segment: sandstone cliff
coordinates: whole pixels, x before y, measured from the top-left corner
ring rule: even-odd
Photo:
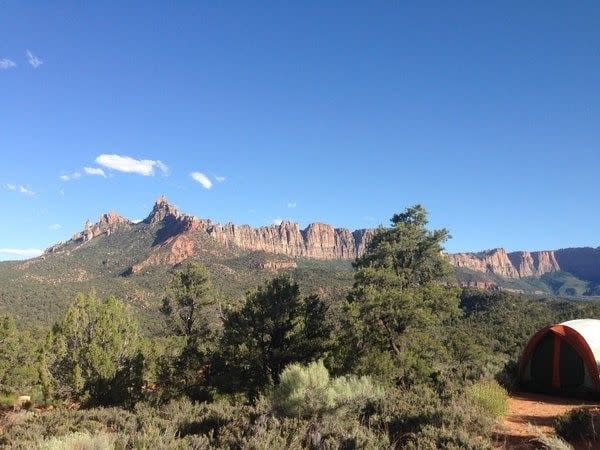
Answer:
[[[261,262],[264,269],[273,270],[295,267],[294,257],[327,260],[352,260],[362,255],[375,232],[372,228],[353,231],[321,223],[312,223],[302,230],[296,223],[284,222],[280,224],[255,228],[248,225],[215,224],[210,221],[182,213],[161,196],[146,219],[138,225],[113,212],[101,215],[97,223],[87,222],[83,231],[78,233],[69,241],[49,248],[45,254],[61,251],[66,248],[77,248],[94,238],[111,235],[122,227],[151,227],[154,238],[148,253],[131,268],[131,272],[139,272],[150,266],[165,264],[170,265],[178,264],[202,252],[216,255],[229,251],[236,252],[240,250],[264,252],[287,257],[280,260],[273,259]],[[530,252],[524,251],[508,253],[501,247],[477,253],[460,253],[447,255],[451,264],[458,268],[463,268],[480,273],[512,279],[531,277],[540,277],[548,273],[562,271],[571,273],[583,279],[600,283],[600,249],[585,248]],[[491,288],[495,285],[492,279],[475,280],[466,282]]]
[[[498,275],[504,277],[511,278],[539,277],[546,273],[560,271],[561,268],[555,256],[555,251],[549,251],[529,252],[525,251],[508,253],[503,248],[498,248],[488,251],[476,253],[461,253],[449,255],[451,263],[456,267],[465,268],[479,272]]]
[[[306,229],[300,229],[297,223],[283,222],[281,224],[256,228],[245,225],[228,224],[224,225],[210,225],[206,230],[208,234],[227,247],[235,246],[245,250],[266,252],[286,255],[292,257],[303,257],[317,259],[353,259],[362,254],[373,234],[373,230],[359,230],[352,232],[343,228],[335,228],[330,225],[319,223],[310,224]]]

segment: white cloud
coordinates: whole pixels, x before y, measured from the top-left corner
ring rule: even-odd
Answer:
[[[211,188],[213,184],[209,178],[207,176],[200,172],[192,172],[190,175],[193,179],[202,185],[205,189],[209,189]]]
[[[22,185],[20,185],[19,188],[19,192],[26,195],[35,195],[35,193],[26,187]]]
[[[88,167],[84,167],[84,170],[86,174],[94,176],[99,176],[106,177],[106,174],[104,170],[100,168]]]
[[[144,220],[142,219],[132,219],[131,222],[135,224],[141,223]]]
[[[169,173],[169,169],[165,164],[158,160],[156,161],[155,162],[156,166],[163,174],[164,175],[168,175]]]
[[[274,224],[272,225],[281,225],[281,224],[283,221],[283,219],[279,218],[275,218],[277,219],[273,219],[272,223]]]
[[[226,177],[222,176],[215,176],[215,180],[220,183],[224,182],[226,179]]]
[[[60,176],[59,179],[66,182],[74,179],[78,179],[81,177],[81,173],[79,172],[74,172],[70,174],[65,174]]]
[[[43,61],[34,55],[30,50],[26,50],[26,54],[28,61],[28,62],[32,67],[37,68],[44,63],[43,62]]]
[[[134,173],[145,176],[150,176],[154,175],[156,169],[160,170],[163,174],[167,175],[169,170],[167,166],[160,161],[156,160],[139,160],[131,157],[114,154],[101,154],[95,159],[96,163],[107,168],[126,173]]]
[[[13,61],[9,59],[3,58],[5,59],[0,59],[0,70],[5,70],[10,69],[16,67],[16,63]]]
[[[287,205],[288,208],[296,208],[297,204],[296,202],[288,202]]]
[[[36,257],[41,255],[43,252],[42,250],[33,248],[24,249],[10,248],[0,248],[0,255],[8,256],[9,257],[19,259],[23,259]]]
[[[61,229],[62,227],[63,226],[57,223],[56,223],[51,225],[48,227],[52,230],[56,230],[54,231]]]
[[[11,191],[18,192],[23,194],[32,196],[36,194],[27,187],[23,185],[19,185],[7,183],[7,184],[2,185],[3,188]]]
[[[64,197],[65,193],[64,189],[59,189],[58,194],[60,195],[58,196]]]

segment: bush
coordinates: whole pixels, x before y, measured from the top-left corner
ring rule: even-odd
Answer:
[[[386,396],[378,403],[368,419],[368,424],[370,428],[388,432],[392,448],[437,449],[448,448],[475,449],[492,447],[489,438],[493,421],[485,414],[481,414],[480,408],[476,408],[470,400],[454,390],[449,397],[442,398],[436,390],[427,385],[416,385],[406,389],[393,389],[386,392]]]
[[[467,388],[466,392],[469,399],[481,408],[493,418],[499,418],[507,414],[507,407],[508,395],[505,389],[494,380],[483,380],[473,384]]]
[[[307,366],[296,364],[289,365],[282,373],[279,384],[272,391],[271,399],[274,410],[283,416],[308,418],[322,416],[327,413],[337,413],[347,409],[359,410],[368,403],[375,401],[383,396],[383,391],[375,387],[367,376],[359,378],[354,376],[331,379],[328,370],[324,367],[323,361],[311,363]]]
[[[593,408],[581,407],[573,410],[559,417],[555,421],[555,428],[558,435],[568,441],[582,441],[594,442],[600,440],[600,408]]]
[[[82,432],[76,432],[60,437],[55,437],[42,441],[39,445],[39,450],[109,450],[114,448],[114,437],[106,433],[93,434]]]

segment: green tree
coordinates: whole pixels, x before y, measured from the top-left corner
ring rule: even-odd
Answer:
[[[21,330],[17,328],[15,321],[11,316],[0,316],[0,394],[8,395],[17,394],[23,394],[36,395],[39,382],[38,375],[39,342],[29,330]]]
[[[143,378],[143,356],[139,350],[139,338],[138,325],[121,301],[109,296],[106,300],[99,300],[93,292],[89,294],[79,294],[61,321],[54,326],[48,338],[47,348],[42,358],[46,367],[42,372],[43,377],[50,386],[46,386],[46,392],[53,392],[58,398],[69,399],[96,404],[115,404],[133,402],[139,397]]]
[[[219,313],[220,309],[213,290],[209,274],[205,267],[197,263],[191,263],[183,270],[175,273],[173,280],[162,305],[161,311],[166,317],[168,326],[173,333],[183,339],[183,347],[175,358],[163,361],[162,370],[162,380],[168,396],[176,395],[181,391],[194,398],[206,398],[206,387],[208,379],[210,358],[214,349],[220,325]]]
[[[224,330],[218,359],[219,373],[218,382],[224,391],[244,392],[253,398],[267,385],[278,381],[280,374],[287,365],[294,362],[307,363],[323,357],[328,349],[331,329],[326,320],[326,306],[316,296],[302,297],[298,285],[285,274],[275,278],[256,290],[247,294],[245,303],[241,309],[227,312],[224,321]]]
[[[442,341],[436,333],[444,322],[460,315],[458,290],[447,286],[452,269],[443,254],[443,244],[449,237],[448,231],[444,229],[429,231],[427,227],[427,213],[423,207],[416,205],[399,214],[393,215],[390,227],[378,229],[363,256],[357,259],[354,265],[356,269],[354,286],[349,296],[348,317],[350,334],[346,355],[360,372],[371,373],[405,382],[412,382],[431,376],[437,369],[436,362],[444,353]]]
[[[215,300],[209,274],[205,267],[197,263],[189,263],[184,270],[176,272],[174,276],[160,311],[167,317],[168,324],[175,334],[185,337],[186,343],[194,346],[198,340],[206,336],[207,332],[207,309],[215,306]]]
[[[19,349],[17,331],[14,320],[8,316],[0,317],[0,391],[4,394],[11,393],[14,380],[14,369],[17,364],[18,353]]]

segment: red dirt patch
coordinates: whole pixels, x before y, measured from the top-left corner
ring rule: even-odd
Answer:
[[[498,424],[495,434],[495,440],[499,448],[516,449],[532,449],[537,447],[532,442],[536,437],[531,427],[549,435],[555,435],[553,424],[555,417],[582,406],[598,406],[595,402],[578,399],[559,397],[530,393],[516,393],[511,395],[508,402],[508,413],[502,422]]]

